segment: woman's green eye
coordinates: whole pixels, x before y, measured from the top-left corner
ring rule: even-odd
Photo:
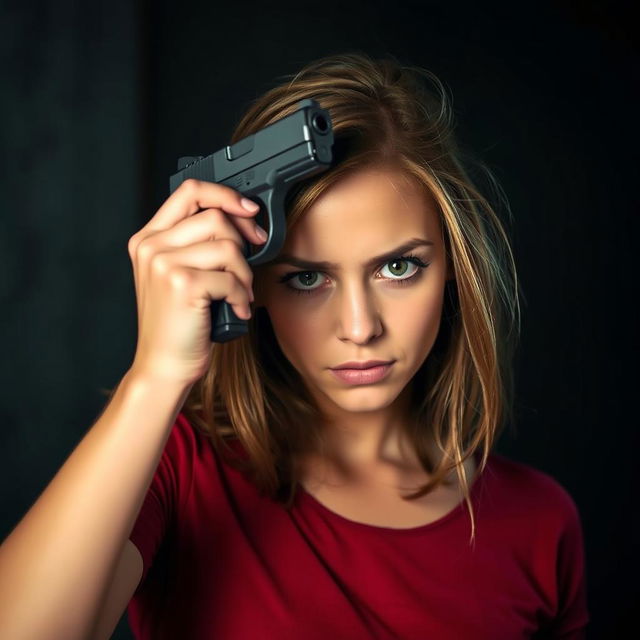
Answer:
[[[409,261],[407,260],[401,259],[397,259],[386,263],[385,267],[387,265],[392,265],[403,264],[403,262],[406,266]],[[402,273],[395,273],[394,275],[402,276],[406,272],[406,268],[404,269],[401,268],[397,270],[401,272]],[[395,269],[391,269],[392,274],[394,270]]]
[[[393,276],[403,276],[407,271],[407,266],[402,267],[402,263],[412,263],[417,267],[416,271],[409,277],[397,279],[393,277],[386,278],[396,285],[401,286],[406,286],[417,277],[420,275],[424,268],[428,267],[430,263],[426,263],[416,256],[412,255],[408,255],[391,259],[384,264],[383,268],[389,265],[395,265],[389,269]],[[321,287],[309,288],[318,282],[320,272],[312,271],[298,271],[289,273],[280,278],[279,282],[285,283],[296,277],[296,282],[304,285],[304,288],[299,288],[286,284],[287,288],[298,294],[312,294],[322,289]]]

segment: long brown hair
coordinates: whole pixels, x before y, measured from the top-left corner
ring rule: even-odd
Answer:
[[[413,380],[412,407],[415,425],[408,434],[418,457],[431,480],[404,499],[422,497],[444,482],[454,469],[457,473],[471,517],[471,540],[475,534],[475,521],[463,462],[481,449],[479,472],[484,469],[491,449],[504,426],[513,418],[513,357],[520,330],[519,286],[509,240],[497,213],[467,174],[472,163],[478,166],[510,218],[507,200],[488,167],[460,150],[453,136],[454,122],[451,100],[439,79],[427,69],[404,65],[392,57],[376,60],[359,51],[325,57],[312,62],[253,101],[233,132],[232,144],[296,110],[301,99],[312,98],[331,114],[334,133],[334,165],[324,173],[299,183],[289,195],[286,208],[288,231],[325,191],[349,173],[380,163],[397,167],[435,198],[444,232],[446,252],[456,279],[447,282],[440,331],[432,350]],[[182,410],[190,423],[206,434],[227,462],[246,471],[261,494],[291,507],[299,479],[294,459],[299,452],[322,449],[322,437],[313,427],[320,417],[299,375],[281,352],[265,309],[258,307],[251,316],[248,335],[230,342],[212,344],[212,362],[208,373],[193,386]],[[438,466],[431,460],[426,446],[430,429],[442,454]],[[239,458],[228,444],[228,439],[237,438],[245,453]]]

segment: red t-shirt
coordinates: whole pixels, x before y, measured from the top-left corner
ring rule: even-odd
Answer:
[[[142,554],[144,566],[143,578],[128,606],[129,623],[137,639],[302,640],[418,639],[451,640],[512,640],[528,638],[582,639],[588,619],[583,538],[579,513],[569,493],[549,475],[495,453],[470,488],[476,521],[476,544],[469,546],[470,520],[465,501],[434,523],[409,529],[394,529],[355,522],[331,512],[301,487],[291,512],[275,501],[262,497],[242,473],[223,463],[206,436],[194,430],[181,412],[175,423],[130,537]]]

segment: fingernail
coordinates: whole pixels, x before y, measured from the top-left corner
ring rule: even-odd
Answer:
[[[264,241],[267,239],[268,235],[266,231],[258,225],[256,225],[255,230],[256,233],[260,239]]]
[[[248,199],[243,197],[242,199],[241,197],[241,203],[244,208],[249,211],[253,212],[259,209],[259,205],[256,203]]]

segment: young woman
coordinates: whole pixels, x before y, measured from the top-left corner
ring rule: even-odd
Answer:
[[[453,136],[452,109],[442,84],[429,71],[352,52],[315,61],[254,102],[237,127],[232,143],[293,112],[301,99],[312,98],[331,113],[335,138],[333,167],[298,185],[287,203],[287,239],[278,259],[251,270],[241,251],[242,239],[261,245],[251,204],[227,186],[186,180],[129,242],[138,304],[139,337],[135,357],[103,413],[0,550],[1,637],[108,638],[126,606],[136,638],[456,639],[583,638],[588,620],[582,531],[577,508],[567,491],[550,476],[491,451],[511,415],[512,383],[511,362],[519,327],[518,283],[508,238],[494,209],[469,178]],[[223,298],[249,323],[249,335],[227,343],[210,344],[210,303]]]

